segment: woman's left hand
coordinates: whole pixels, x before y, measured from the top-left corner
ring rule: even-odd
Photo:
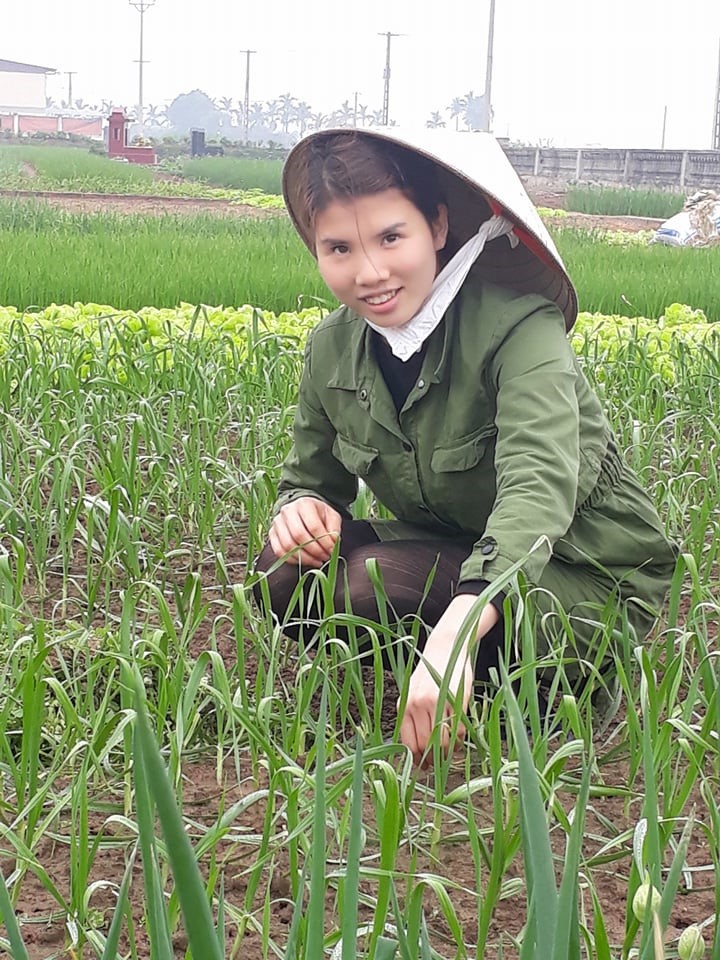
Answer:
[[[478,599],[470,594],[455,597],[428,638],[420,662],[411,676],[406,704],[400,730],[401,741],[410,749],[417,765],[424,761],[436,721],[440,689],[429,667],[442,679],[446,673],[460,629],[467,615]],[[448,686],[449,697],[462,705],[463,714],[467,709],[473,689],[474,671],[465,641],[455,660]],[[440,741],[443,751],[447,753],[451,746],[452,719],[455,709],[449,699],[443,706],[440,721]],[[489,604],[483,608],[477,627],[477,636],[481,638],[499,620],[499,613]],[[464,725],[457,723],[456,737],[461,740],[465,733]]]

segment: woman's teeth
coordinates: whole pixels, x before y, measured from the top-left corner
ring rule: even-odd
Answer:
[[[379,305],[388,301],[395,295],[397,291],[395,290],[376,297],[371,297],[365,298],[368,303],[372,305]]]

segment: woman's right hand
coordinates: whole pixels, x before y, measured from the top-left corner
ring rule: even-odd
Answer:
[[[274,519],[269,532],[269,543],[276,557],[290,563],[316,568],[323,566],[330,558],[333,548],[340,534],[342,522],[340,513],[323,501],[312,497],[301,497],[284,505]]]

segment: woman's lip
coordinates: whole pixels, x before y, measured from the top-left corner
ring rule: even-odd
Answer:
[[[398,299],[398,295],[401,291],[402,288],[397,288],[390,299],[380,304],[375,304],[369,303],[364,297],[363,300],[369,310],[377,314],[383,314],[388,312],[393,309]]]

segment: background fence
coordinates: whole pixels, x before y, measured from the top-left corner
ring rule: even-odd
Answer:
[[[591,181],[632,185],[642,184],[683,188],[687,186],[720,189],[720,150],[695,151],[619,149],[573,149],[514,147],[503,145],[503,149],[520,176],[534,176],[568,180]]]

